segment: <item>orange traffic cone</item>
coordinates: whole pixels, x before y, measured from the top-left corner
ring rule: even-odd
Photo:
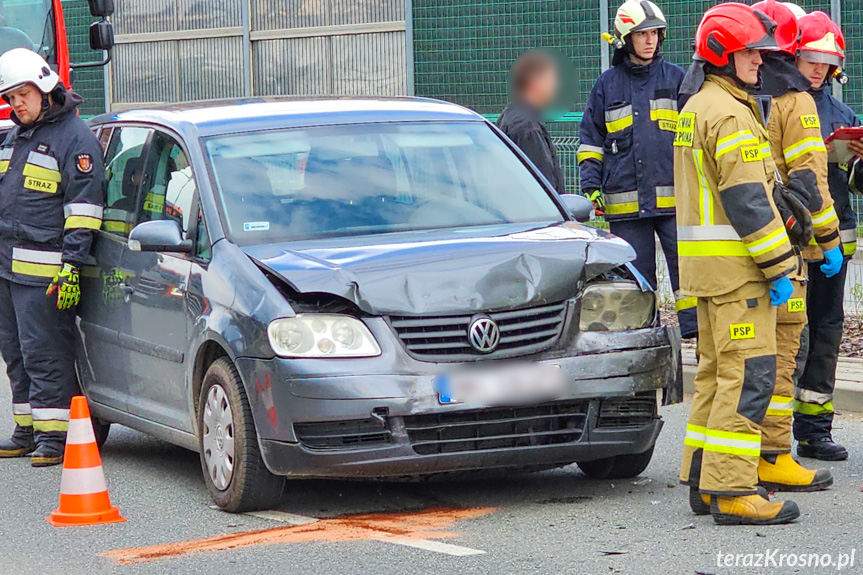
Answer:
[[[60,492],[59,507],[46,520],[54,526],[72,526],[108,523],[125,521],[117,508],[111,505],[100,457],[96,442],[86,398],[82,396],[75,396],[72,400]]]

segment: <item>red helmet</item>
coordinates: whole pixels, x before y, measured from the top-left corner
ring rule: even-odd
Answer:
[[[839,67],[843,66],[845,55],[845,41],[840,29],[830,18],[826,13],[816,11],[800,18],[798,22],[801,30],[801,38],[798,49],[798,57],[811,62],[828,64]]]
[[[774,51],[779,49],[774,36],[776,23],[763,13],[741,3],[725,3],[710,9],[706,12],[696,32],[696,56],[718,67],[727,66],[730,62],[730,54],[748,49],[769,50]]]
[[[798,24],[793,12],[789,7],[776,0],[764,0],[752,5],[753,10],[761,11],[776,23],[775,39],[780,51],[796,56],[800,33]]]

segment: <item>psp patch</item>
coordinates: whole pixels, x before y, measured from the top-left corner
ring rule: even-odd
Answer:
[[[789,313],[804,312],[806,309],[805,302],[805,298],[793,298],[788,300],[787,304]]]
[[[78,171],[83,174],[88,174],[92,172],[93,168],[93,163],[92,158],[90,154],[81,154],[77,156],[76,162],[76,166]]]
[[[734,324],[730,325],[730,336],[732,340],[753,339],[755,338],[755,328],[754,323],[744,323],[742,324]]]

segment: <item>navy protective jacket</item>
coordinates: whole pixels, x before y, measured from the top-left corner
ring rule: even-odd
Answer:
[[[856,232],[857,218],[850,201],[850,191],[863,192],[863,162],[856,158],[851,164],[839,164],[831,161],[828,165],[828,174],[829,190],[834,202],[834,207],[840,221],[840,234],[843,252],[846,257],[853,256],[856,251]],[[823,139],[825,139],[836,130],[843,127],[861,126],[861,122],[852,109],[832,96],[831,87],[828,85],[817,90],[809,90],[816,102]]]
[[[78,117],[76,109],[82,100],[76,93],[62,91],[54,91],[55,102],[39,121],[23,127],[13,113],[12,118],[17,125],[10,131],[0,147],[0,277],[16,283],[33,286],[48,286],[64,262],[80,267],[87,262],[94,233],[101,227],[104,196],[104,166],[99,142],[83,120]]]
[[[645,66],[636,65],[628,58],[603,73],[591,91],[580,129],[580,144],[577,155],[582,191],[587,197],[597,190],[602,190],[606,218],[611,221],[675,214],[673,143],[679,110],[687,99],[678,93],[685,74],[683,69],[658,57]]]

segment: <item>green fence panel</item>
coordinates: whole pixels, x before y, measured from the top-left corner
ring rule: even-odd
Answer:
[[[89,27],[93,20],[86,0],[64,0],[62,3],[71,60],[73,62],[84,62],[97,61],[102,58],[102,53],[93,51],[89,48]],[[73,89],[84,98],[84,103],[80,109],[82,115],[87,116],[99,114],[105,111],[104,84],[104,68],[96,68],[73,71],[72,76]]]

